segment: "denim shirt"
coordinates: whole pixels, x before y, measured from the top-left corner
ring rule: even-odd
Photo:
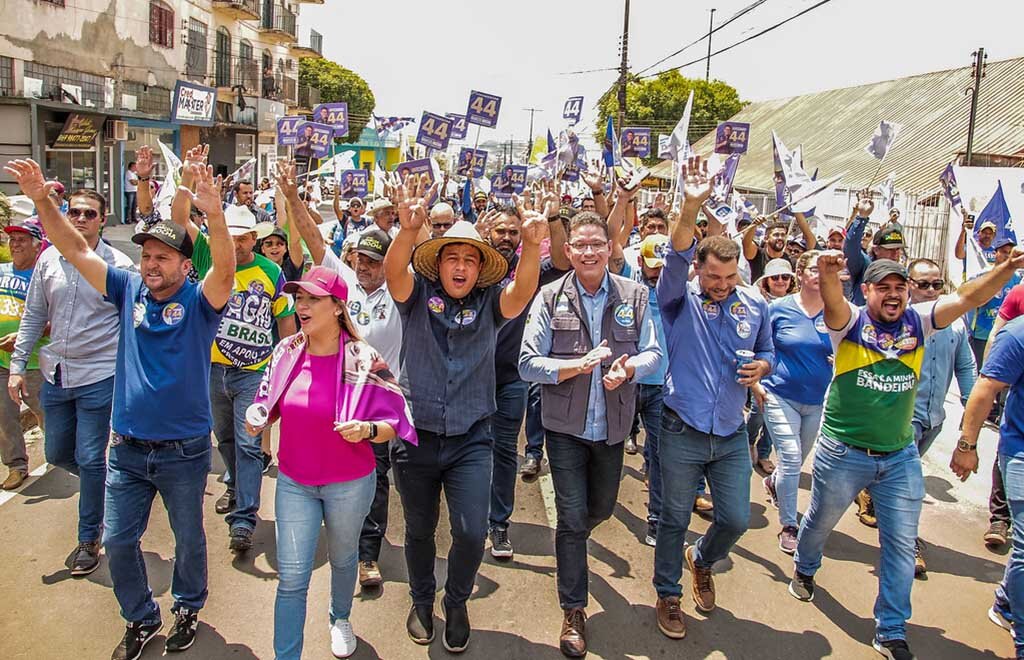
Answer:
[[[976,381],[975,361],[969,342],[969,334],[963,320],[959,319],[926,339],[924,357],[914,407],[912,420],[927,429],[936,428],[944,422],[946,415],[944,406],[946,396],[955,373],[961,396],[961,401],[965,406]]]
[[[756,358],[774,364],[774,354],[767,302],[751,287],[739,286],[723,301],[715,303],[702,294],[698,281],[688,281],[689,267],[695,256],[697,242],[685,251],[668,250],[656,290],[665,332],[669,365],[664,402],[688,425],[702,432],[719,436],[731,436],[744,424],[744,408],[749,390],[737,382],[735,351],[740,349],[753,351]]]
[[[861,247],[862,238],[868,222],[868,217],[857,217],[851,225],[845,238],[843,251],[847,262],[847,268],[850,275],[849,292],[844,285],[844,292],[854,305],[861,306],[865,305],[865,298],[860,286],[865,272],[872,259]]]

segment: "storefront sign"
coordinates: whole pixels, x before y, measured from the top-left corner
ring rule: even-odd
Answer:
[[[216,89],[178,80],[175,87],[171,111],[171,121],[182,124],[187,124],[203,126],[212,126],[214,122],[214,116],[216,104]]]
[[[105,117],[90,115],[83,115],[73,113],[69,114],[60,134],[55,138],[52,148],[57,149],[89,149],[93,147],[97,135],[103,127]]]

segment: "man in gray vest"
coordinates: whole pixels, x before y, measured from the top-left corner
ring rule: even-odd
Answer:
[[[639,283],[607,272],[611,248],[606,222],[594,212],[582,212],[573,218],[565,251],[574,271],[542,288],[529,313],[518,366],[523,380],[542,383],[542,417],[555,493],[557,519],[555,546],[559,600],[564,612],[560,648],[567,657],[586,656],[585,624],[588,587],[587,541],[593,529],[611,516],[616,502],[623,460],[623,442],[631,428],[637,397],[636,381],[655,371],[662,354],[648,310],[648,289]]]

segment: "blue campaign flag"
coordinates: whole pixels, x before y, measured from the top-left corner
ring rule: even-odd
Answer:
[[[602,153],[603,160],[605,164],[609,169],[615,167],[619,161],[616,151],[618,144],[615,134],[613,125],[613,121],[610,116],[607,121]]]
[[[472,202],[472,181],[468,177],[464,185],[462,199],[462,211],[465,218],[469,221],[475,223],[476,218]]]
[[[956,178],[952,163],[949,163],[946,168],[940,176],[939,180],[945,194],[950,204],[955,209],[963,203],[959,192]]]
[[[978,239],[981,229],[989,225],[994,226],[995,234],[992,244],[996,249],[1008,242],[1017,243],[1017,238],[1012,226],[1010,211],[1006,203],[1001,182],[998,181],[996,192],[981,212],[976,218],[973,232],[976,240]]]
[[[555,140],[549,128],[547,131],[547,152],[550,153],[556,151],[557,147]]]

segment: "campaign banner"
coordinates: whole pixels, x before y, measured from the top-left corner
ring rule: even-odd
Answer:
[[[296,156],[307,158],[324,158],[329,154],[334,128],[330,125],[307,121],[298,126],[298,138],[295,151]]]
[[[464,139],[468,130],[467,116],[453,113],[446,113],[445,117],[452,120],[451,135],[451,139],[460,140]]]
[[[399,163],[394,170],[398,178],[398,185],[404,184],[407,176],[414,174],[427,177],[427,182],[426,187],[428,188],[436,182],[435,174],[431,158],[423,158]],[[436,199],[436,195],[427,202],[430,204]]]
[[[452,120],[442,116],[425,111],[422,116],[416,138],[416,142],[432,149],[441,150],[446,150],[451,137]]]
[[[581,174],[581,172],[587,170],[586,162],[583,158],[574,163],[566,166],[561,175],[561,181],[574,182],[579,181]]]
[[[512,165],[510,164],[503,167],[500,173],[496,174],[491,178],[492,188],[492,193],[498,197],[509,197],[513,194],[519,194],[523,192],[526,183],[527,169],[526,165]]]
[[[620,138],[621,154],[624,157],[644,158],[650,154],[650,129],[639,127],[624,127]]]
[[[564,105],[562,118],[570,121],[570,125],[574,125],[580,121],[581,117],[584,97],[580,96],[576,96],[568,98]]]
[[[469,148],[461,148],[456,169],[456,174],[473,178],[478,178],[483,176],[488,155],[488,151]]]
[[[714,153],[723,154],[741,154],[746,152],[749,144],[749,138],[750,124],[742,122],[721,122],[717,128]]]
[[[216,89],[184,81],[178,79],[174,91],[170,117],[172,122],[176,123],[203,126],[213,126],[217,96]]]
[[[320,124],[324,124],[332,126],[334,130],[334,138],[340,138],[346,136],[349,131],[349,115],[347,106],[347,102],[336,102],[332,103],[317,104],[314,108],[313,115],[313,121]]]
[[[365,197],[368,192],[368,170],[364,169],[344,169],[339,171],[337,182],[339,189],[339,194],[342,199],[350,199],[356,197]]]
[[[305,123],[304,117],[300,116],[282,116],[277,121],[277,144],[281,146],[294,146],[298,144],[299,138],[299,125]]]
[[[501,101],[501,97],[485,93],[480,92],[473,90],[470,95],[468,107],[466,115],[467,122],[481,126],[491,128],[496,127],[500,109]]]

